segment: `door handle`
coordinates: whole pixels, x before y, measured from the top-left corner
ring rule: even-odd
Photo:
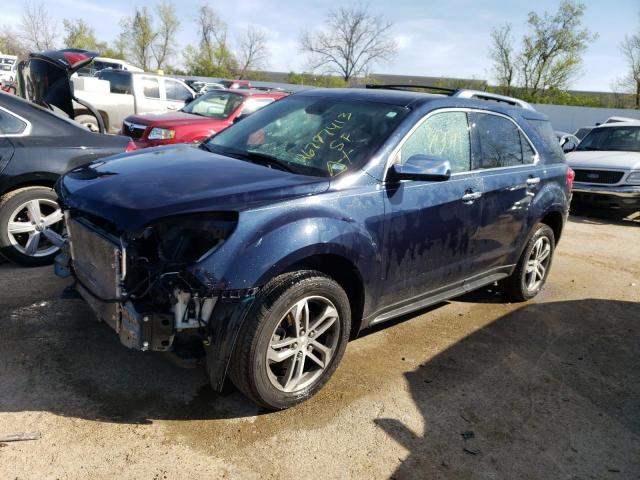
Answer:
[[[482,194],[481,192],[468,192],[470,193],[465,193],[462,197],[462,201],[465,203],[472,203],[476,200],[480,198],[481,198]]]
[[[531,187],[539,184],[541,180],[539,177],[531,177],[526,180],[527,187]]]

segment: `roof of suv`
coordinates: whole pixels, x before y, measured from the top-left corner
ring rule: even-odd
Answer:
[[[429,93],[406,90],[377,88],[373,89],[359,88],[351,88],[329,89],[318,88],[301,91],[294,96],[309,96],[343,98],[347,98],[351,100],[369,101],[394,105],[413,109],[418,108],[428,103],[435,103],[440,107],[473,108],[493,111],[511,116],[523,117],[529,119],[547,120],[546,115],[531,109],[512,106],[502,102],[491,101]]]
[[[595,129],[607,128],[626,127],[640,127],[640,120],[635,120],[637,121],[615,122],[609,123],[598,125],[600,126],[592,127],[592,129]]]

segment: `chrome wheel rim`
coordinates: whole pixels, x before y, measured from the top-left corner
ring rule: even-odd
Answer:
[[[60,249],[56,246],[62,242],[62,234],[64,226],[62,211],[55,201],[47,199],[34,199],[22,204],[13,211],[9,218],[9,222],[7,226],[8,237],[11,244],[18,252],[31,257],[44,257],[55,253]]]
[[[545,278],[549,264],[551,253],[551,244],[548,238],[543,236],[538,239],[534,244],[528,259],[525,275],[525,283],[529,292],[540,288]]]
[[[337,348],[340,331],[340,324],[338,312],[333,303],[323,296],[308,296],[296,302],[279,321],[271,335],[266,355],[267,375],[272,385],[279,390],[288,393],[299,391],[312,385],[320,378],[329,366]]]

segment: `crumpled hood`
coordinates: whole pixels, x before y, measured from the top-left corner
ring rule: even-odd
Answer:
[[[138,124],[159,127],[177,127],[182,125],[207,124],[205,125],[220,124],[228,125],[229,121],[200,116],[179,111],[177,112],[166,113],[164,112],[129,115],[125,120],[131,122]]]
[[[329,187],[329,179],[299,175],[211,153],[195,147],[180,145],[141,150],[132,154],[117,155],[70,171],[62,177],[57,189],[63,203],[68,207],[92,214],[112,222],[120,230],[139,228],[159,218],[192,212],[239,211],[257,207],[265,204],[323,192]]]
[[[573,168],[597,168],[627,170],[632,169],[640,169],[640,152],[604,151],[575,151],[566,154],[567,163]]]

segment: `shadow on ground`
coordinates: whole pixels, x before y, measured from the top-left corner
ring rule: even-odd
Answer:
[[[405,374],[413,400],[423,416],[425,427],[422,435],[416,435],[399,419],[378,418],[374,422],[411,452],[395,473],[394,478],[607,478],[639,478],[640,468],[640,303],[590,299],[585,300],[526,305],[506,315],[457,343],[414,371]]]

